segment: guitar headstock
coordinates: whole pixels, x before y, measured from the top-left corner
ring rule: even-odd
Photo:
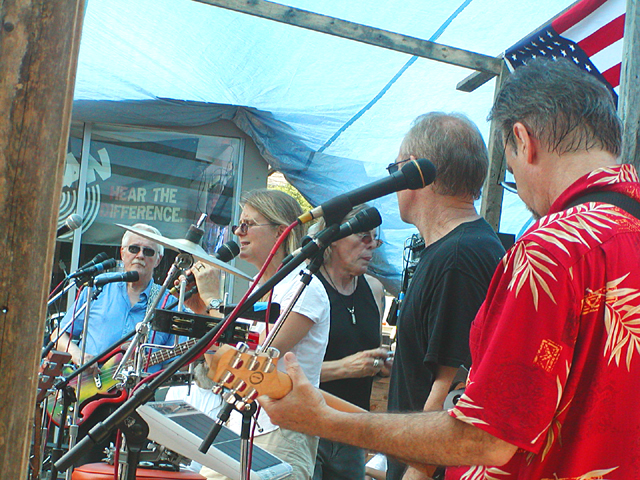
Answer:
[[[219,393],[225,387],[230,389],[230,394],[240,397],[241,407],[254,401],[259,395],[266,395],[272,398],[277,399],[284,397],[292,388],[291,379],[284,373],[277,370],[279,351],[273,347],[263,352],[257,353],[249,349],[248,345],[241,343],[237,347],[222,345],[214,355],[205,355],[209,368],[209,378],[215,382],[214,392]]]
[[[49,391],[53,386],[56,379],[61,375],[64,365],[70,362],[71,354],[54,350],[49,352],[47,356],[41,364],[38,374],[38,387],[36,401],[38,403],[42,401],[50,393]]]

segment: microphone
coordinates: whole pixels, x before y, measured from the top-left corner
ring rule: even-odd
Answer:
[[[69,276],[69,279],[84,276],[90,276],[102,273],[106,270],[116,267],[117,263],[114,259],[110,258],[94,265],[84,268],[78,270]]]
[[[226,263],[236,257],[240,252],[240,247],[235,241],[231,240],[222,245],[216,252],[214,255],[216,259]],[[194,277],[193,273],[189,273],[186,277],[187,284],[194,282]],[[170,289],[169,293],[172,295],[176,295],[179,291],[179,287],[175,286]],[[190,296],[197,292],[197,287],[195,290],[192,288],[193,291]]]
[[[135,282],[139,280],[139,273],[136,271],[129,271],[125,272],[116,272],[104,273],[97,275],[94,279],[94,287],[100,287],[106,284],[116,282]]]
[[[100,252],[102,253],[97,254],[93,259],[80,267],[79,270],[85,269],[92,266],[104,261],[108,259],[109,258],[107,254],[104,252]]]
[[[215,255],[216,259],[217,259],[223,262],[228,262],[234,258],[240,253],[240,249],[238,245],[235,241],[231,240],[231,241],[225,243],[216,251]]]
[[[425,159],[409,160],[401,169],[389,176],[334,198],[307,212],[298,218],[300,223],[306,223],[313,219],[323,216],[327,217],[327,224],[335,223],[340,220],[355,206],[398,191],[408,189],[415,190],[420,189],[432,183],[436,175],[436,168],[429,160]]]
[[[61,227],[57,229],[56,237],[59,237],[69,232],[78,228],[82,225],[82,217],[78,214],[71,214],[65,221],[65,223]]]
[[[374,207],[370,207],[357,213],[353,218],[341,225],[335,234],[335,236],[331,236],[330,241],[334,242],[353,234],[369,231],[374,229],[381,225],[382,219],[378,210]],[[288,263],[291,259],[299,254],[309,241],[314,240],[309,237],[305,237],[302,242],[302,246],[284,258],[282,264]],[[329,229],[326,229],[316,235],[316,238],[321,237],[324,239],[324,233]]]

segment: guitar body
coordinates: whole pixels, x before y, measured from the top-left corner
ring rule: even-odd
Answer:
[[[116,369],[123,355],[122,353],[117,353],[106,361],[100,369],[100,374],[95,376],[89,375],[86,371],[82,375],[82,383],[78,389],[77,377],[69,382],[69,386],[73,387],[79,402],[80,410],[76,424],[80,425],[97,408],[104,403],[120,403],[127,399],[127,392],[115,388],[119,381],[112,378],[113,373]],[[62,393],[58,392],[56,399],[50,398],[47,407],[47,411],[51,419],[56,425],[60,426],[63,406]],[[67,376],[74,371],[68,367],[63,370],[63,375]]]

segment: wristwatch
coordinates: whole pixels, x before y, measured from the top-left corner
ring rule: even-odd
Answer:
[[[212,310],[217,310],[220,306],[222,304],[222,300],[220,299],[215,299],[215,298],[211,300],[206,308],[206,312],[208,313]]]

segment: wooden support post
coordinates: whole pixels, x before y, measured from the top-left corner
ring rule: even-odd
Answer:
[[[481,214],[489,224],[493,227],[496,232],[499,231],[503,196],[503,189],[498,183],[504,179],[505,168],[504,167],[504,149],[498,144],[497,139],[498,134],[493,121],[490,128],[488,144],[489,158],[489,170],[483,188],[483,192],[481,208]],[[495,93],[494,99],[509,74],[509,70],[505,62],[503,61],[500,75],[496,79]]]
[[[8,479],[26,479],[27,455],[31,433],[30,423],[34,416],[38,368],[43,339],[46,299],[49,287],[62,180],[62,172],[67,147],[84,0],[3,0],[0,4],[0,263],[0,386],[0,477]]]
[[[623,54],[621,76],[621,86],[618,107],[618,112],[624,124],[622,155],[622,162],[633,164],[640,171],[640,6],[638,0],[627,0],[625,23],[625,31],[623,45]]]

